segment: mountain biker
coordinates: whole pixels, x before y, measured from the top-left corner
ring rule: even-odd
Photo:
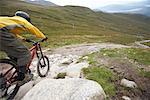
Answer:
[[[21,41],[21,39],[23,40],[27,40],[19,34],[24,31],[27,31],[35,35],[39,38],[46,38],[46,36],[34,26],[31,24],[30,15],[25,12],[21,11],[17,11],[13,17],[0,17],[0,50],[6,52],[9,57],[15,59],[17,62],[18,68],[18,72],[17,81],[20,86],[24,84],[32,79],[33,75],[29,74],[26,68],[27,64],[30,62],[31,56],[30,52],[26,46],[25,47]]]

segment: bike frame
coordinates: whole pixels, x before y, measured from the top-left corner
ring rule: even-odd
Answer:
[[[39,42],[35,43],[34,43],[32,47],[29,49],[31,53],[31,59],[28,65],[27,64],[27,68],[28,70],[35,56],[36,55],[39,60],[40,58],[38,51],[39,51],[42,58],[44,57],[43,54],[41,47]],[[45,65],[45,60],[44,63]]]
[[[28,41],[33,43],[33,46],[29,50],[31,54],[31,59],[29,63],[27,66],[26,69],[30,70],[29,66],[30,67],[31,64],[35,56],[36,55],[38,59],[40,59],[40,57],[44,58],[44,56],[40,45],[40,43],[39,43],[40,41],[39,42],[35,42],[35,41]],[[7,79],[7,82],[9,82],[9,84],[13,83],[14,82],[14,75],[17,73],[17,68],[16,70],[9,79]],[[9,69],[8,70],[4,75],[5,77],[13,69],[13,67]],[[46,63],[45,63],[45,60],[43,60],[44,61],[44,66]],[[40,52],[40,55],[39,54],[38,51]],[[40,55],[41,55],[41,56]]]

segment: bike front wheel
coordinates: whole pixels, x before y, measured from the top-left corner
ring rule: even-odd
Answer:
[[[37,65],[37,71],[39,76],[42,77],[46,77],[48,73],[50,68],[49,61],[48,57],[46,56],[42,56],[44,57],[40,57]]]

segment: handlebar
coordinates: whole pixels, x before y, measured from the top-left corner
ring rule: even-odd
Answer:
[[[23,39],[27,42],[29,42],[33,43],[33,45],[37,44],[37,43],[46,41],[48,38],[46,38],[48,37],[44,38],[38,41],[36,41],[29,39]]]

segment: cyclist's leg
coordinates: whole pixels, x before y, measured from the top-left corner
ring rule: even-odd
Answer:
[[[20,79],[21,81],[24,77],[25,72],[26,74],[26,66],[29,62],[31,57],[30,53],[26,47],[21,43],[21,41],[16,38],[13,34],[8,32],[9,31],[0,31],[0,46],[1,44],[0,49],[1,50],[7,53],[8,56],[9,54],[9,56],[17,58],[17,62],[19,69],[18,67],[19,71],[18,73],[20,77]]]

